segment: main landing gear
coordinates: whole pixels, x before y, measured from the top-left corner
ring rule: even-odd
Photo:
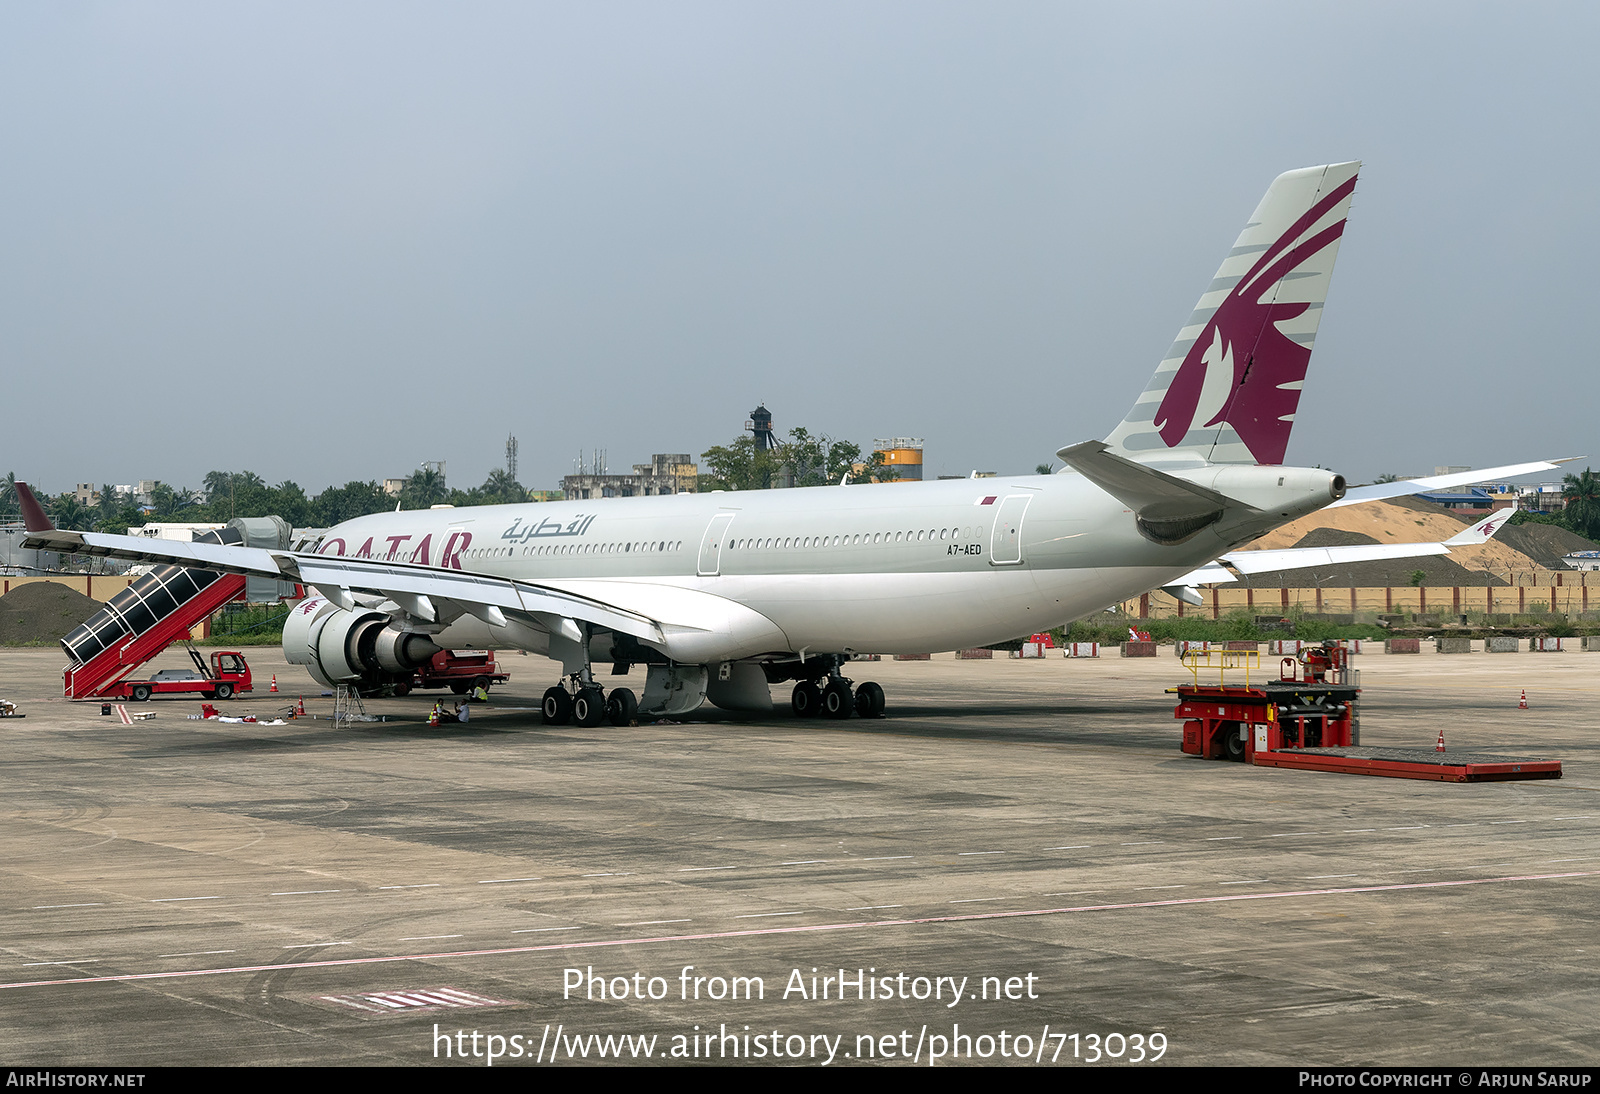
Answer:
[[[874,682],[866,682],[852,689],[852,682],[841,675],[839,668],[841,661],[836,659],[825,677],[797,682],[792,692],[791,705],[796,716],[806,718],[826,716],[833,719],[848,719],[852,712],[863,718],[878,718],[884,716],[885,696],[882,687]]]
[[[637,719],[638,703],[635,695],[629,688],[614,688],[608,694],[591,680],[584,681],[581,674],[573,674],[569,679],[548,689],[544,695],[542,705],[543,722],[550,725],[563,725],[571,723],[586,727],[598,726],[605,720],[618,727],[630,725]]]

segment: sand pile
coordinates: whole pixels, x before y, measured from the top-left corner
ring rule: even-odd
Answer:
[[[59,583],[48,581],[38,581],[15,587],[0,599],[0,645],[56,642],[103,607],[102,603]]]

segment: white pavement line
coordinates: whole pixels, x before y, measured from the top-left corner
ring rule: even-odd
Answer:
[[[1424,829],[1430,827],[1429,825],[1417,825],[1413,826],[1396,826],[1384,828],[1387,831],[1414,830]]]
[[[32,962],[24,963],[23,967],[39,966],[70,965],[99,962],[102,959],[75,959],[73,960],[51,961]]]
[[[579,926],[571,926],[567,927],[540,928],[526,929],[517,929],[511,933],[538,933],[556,931],[565,931],[581,929]]]
[[[1172,885],[1148,886],[1140,887],[1136,887],[1134,891],[1143,891],[1181,888],[1186,886],[1182,884],[1174,884]]]
[[[353,942],[347,941],[327,941],[287,945],[280,948],[287,949],[353,945]]]
[[[1237,840],[1245,838],[1242,836],[1233,836],[1231,837],[1208,837],[1203,841],[1216,841]]]
[[[968,898],[948,901],[948,903],[954,904],[980,902],[987,902],[1008,899],[1004,897],[994,897],[992,898]]]
[[[442,883],[425,883],[421,884],[399,885],[382,886],[377,888],[381,890],[394,890],[409,889],[431,887],[441,887]]]
[[[838,923],[759,927],[722,932],[658,937],[601,939],[510,948],[498,948],[418,954],[400,954],[261,965],[161,971],[0,983],[0,991],[55,986],[262,973],[268,971],[411,962],[442,959],[516,955],[565,950],[674,944],[767,935],[877,930],[1035,917],[1098,914],[1262,900],[1324,899],[1332,895],[1379,894],[1485,885],[1519,884],[1600,877],[1600,870],[1571,872],[1275,892],[1255,894],[1215,895],[1081,906],[975,912],[907,919],[895,918]]]
[[[802,914],[802,912],[796,911],[791,912],[773,913],[760,913],[739,915],[732,917],[741,919],[746,918],[764,918],[771,917],[792,916]]]
[[[341,892],[342,890],[335,889],[333,890],[321,890],[299,891],[277,892],[270,893],[271,896],[300,895],[309,895],[333,893]]]
[[[187,956],[212,955],[238,952],[235,950],[227,949],[225,950],[199,951],[192,951],[180,953],[163,954],[157,956],[162,958]]]
[[[159,898],[153,899],[149,902],[174,902],[197,901],[223,899],[219,896],[199,896],[197,897],[167,898]]]
[[[1550,820],[1585,819],[1591,819],[1592,815],[1573,815],[1571,816],[1566,816],[1547,818]]]
[[[1477,826],[1479,822],[1461,822],[1459,823],[1454,823],[1443,825],[1443,827],[1458,827]]]
[[[1061,846],[1043,848],[1042,850],[1046,851],[1066,849],[1084,849],[1093,845],[1063,845]],[[1238,837],[1229,837],[1232,838],[1240,838]]]
[[[790,865],[813,864],[823,864],[832,860],[794,860],[792,861],[781,862],[777,865],[785,866]]]
[[[1357,833],[1371,833],[1378,830],[1374,828],[1361,829],[1343,830],[1344,834]]]
[[[1530,823],[1531,821],[1523,819],[1514,819],[1512,820],[1507,820],[1488,822],[1489,824],[1494,825],[1525,823]]]
[[[650,921],[640,921],[613,924],[620,927],[626,927],[690,922],[693,920],[688,918],[681,919],[673,919]]]
[[[37,906],[31,910],[38,910],[68,908],[79,907],[100,906],[104,906],[104,902],[95,902],[91,903],[83,903]]]
[[[863,858],[862,861],[882,861],[908,859],[916,857],[912,855],[897,855],[895,856],[880,856]]]
[[[1124,846],[1129,846],[1148,845],[1164,843],[1166,841],[1136,841],[1132,842],[1125,842],[1119,845]]]
[[[1277,833],[1270,833],[1265,838],[1288,837],[1293,836],[1297,837],[1304,836],[1312,836],[1316,833],[1304,832],[1281,832]]]
[[[464,934],[443,934],[432,936],[413,936],[400,938],[399,941],[433,940],[464,937]]]
[[[480,880],[477,884],[501,884],[533,881],[542,880],[542,877],[526,877],[522,878],[500,879]]]
[[[1247,880],[1221,882],[1218,884],[1227,885],[1254,884],[1269,883],[1271,879],[1249,879]]]
[[[994,855],[1006,853],[1005,851],[985,851],[981,852],[964,852],[958,853],[958,857],[969,856]]]
[[[1303,876],[1303,879],[1312,880],[1347,877],[1354,877],[1360,875],[1357,873],[1344,873],[1342,874],[1318,875]]]
[[[679,872],[700,872],[730,870],[740,867],[729,864],[728,866],[705,867],[688,867],[680,868]]]
[[[605,872],[601,873],[595,873],[580,875],[583,877],[597,877],[620,876],[634,876],[633,872]]]

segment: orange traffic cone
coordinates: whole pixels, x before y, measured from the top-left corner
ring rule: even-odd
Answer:
[[[1442,727],[1439,732],[1436,747],[1436,752],[1442,753],[1446,751]]]
[[[1519,704],[1519,709],[1529,709],[1525,689],[1522,689]]]
[[[270,683],[269,692],[278,692],[278,688],[276,682],[275,674],[273,674]]]

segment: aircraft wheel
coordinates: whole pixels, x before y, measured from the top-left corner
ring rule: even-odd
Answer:
[[[822,691],[815,682],[802,681],[797,683],[792,693],[791,704],[793,712],[796,716],[804,718],[814,718],[822,713]]]
[[[548,725],[565,725],[571,720],[574,709],[574,700],[564,687],[557,685],[547,690],[543,697],[542,706],[543,722]]]
[[[150,687],[143,685],[139,685],[132,688],[131,695],[132,700],[136,702],[144,702],[150,699],[151,693]]]
[[[587,688],[580,691],[574,700],[573,709],[573,720],[578,726],[591,727],[599,725],[604,718],[606,701],[603,691],[597,688]]]
[[[885,694],[881,686],[873,682],[864,682],[855,691],[855,706],[857,714],[863,718],[879,718],[883,716],[885,705]]]
[[[398,681],[393,686],[394,695],[398,697],[403,697],[409,694],[411,690],[411,684],[407,681]]]
[[[605,715],[612,725],[620,727],[632,724],[637,718],[637,700],[633,692],[627,688],[616,688],[610,692],[605,704]]]
[[[822,695],[823,712],[831,719],[846,719],[851,715],[854,705],[854,700],[849,682],[842,679],[835,679],[828,684]]]
[[[218,684],[215,689],[216,699],[223,700],[228,700],[233,696],[234,692],[233,684],[224,682]]]

